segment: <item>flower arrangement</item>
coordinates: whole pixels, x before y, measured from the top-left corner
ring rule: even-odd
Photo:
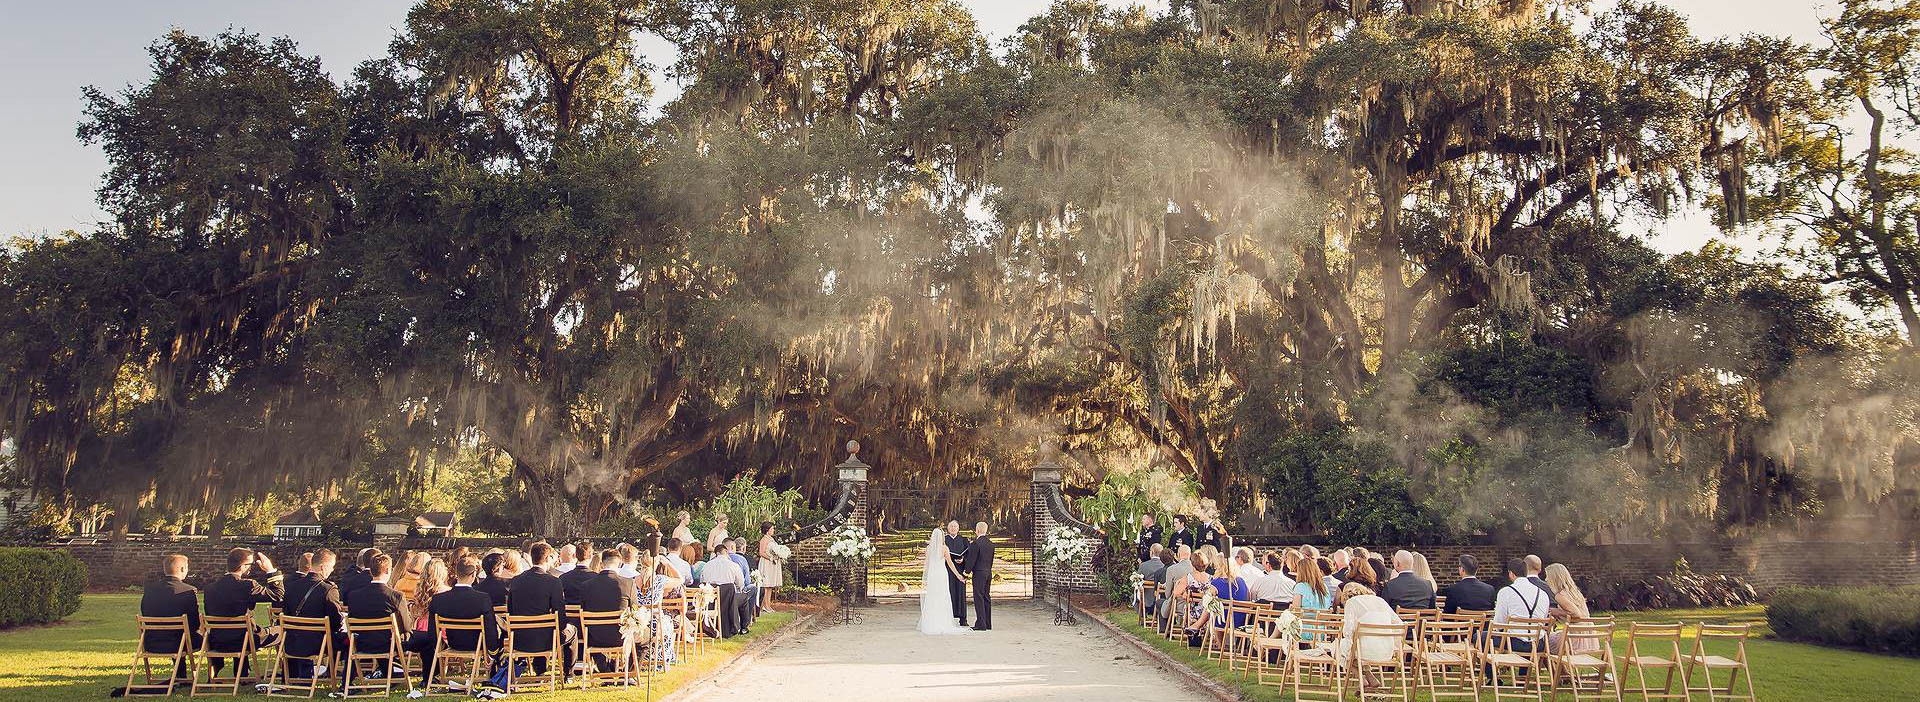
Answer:
[[[1210,588],[1202,597],[1201,605],[1202,609],[1210,615],[1215,618],[1221,617],[1224,612],[1224,602]]]
[[[1281,612],[1279,616],[1275,621],[1273,635],[1284,642],[1286,649],[1290,650],[1297,644],[1299,637],[1300,619],[1296,613],[1290,609]]]
[[[1091,552],[1090,543],[1078,529],[1071,527],[1062,527],[1051,530],[1041,548],[1041,557],[1047,562],[1054,565],[1065,565],[1086,557]]]
[[[1136,572],[1130,576],[1130,585],[1132,590],[1136,593],[1141,593],[1144,582],[1144,578],[1140,573]]]
[[[791,554],[791,548],[785,545],[776,542],[771,545],[771,554],[775,559],[783,561],[787,560]]]
[[[628,609],[622,613],[621,628],[624,633],[635,640],[644,640],[650,638],[653,625],[655,621],[655,611],[651,609],[642,607]]]
[[[874,554],[874,548],[865,528],[849,524],[841,527],[832,532],[832,538],[827,548],[827,555],[837,564],[843,566],[856,566],[868,562]]]

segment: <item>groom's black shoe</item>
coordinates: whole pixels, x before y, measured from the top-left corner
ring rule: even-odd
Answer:
[[[976,631],[987,631],[991,628],[985,628],[977,626],[973,626],[969,629]]]

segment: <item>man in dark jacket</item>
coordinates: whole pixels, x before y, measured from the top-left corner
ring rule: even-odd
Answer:
[[[389,618],[394,621],[401,632],[411,632],[412,620],[404,596],[385,583],[393,568],[392,557],[380,553],[372,559],[369,570],[371,582],[346,597],[348,617],[356,619]],[[386,631],[358,634],[354,643],[356,651],[362,653],[375,653],[389,650],[392,645],[392,636]]]
[[[448,631],[446,635],[449,648],[469,651],[479,644],[492,653],[500,648],[501,634],[494,616],[491,596],[473,587],[481,567],[478,558],[467,556],[450,565],[455,582],[448,591],[434,595],[429,602],[428,609],[430,620],[426,636],[413,638],[409,643],[409,648],[421,656],[423,681],[433,670],[434,644],[439,638],[438,623],[440,619],[480,619],[483,624],[484,641],[476,641],[474,633],[467,631]]]
[[[1470,554],[1463,554],[1458,557],[1458,569],[1459,579],[1442,590],[1442,594],[1446,597],[1444,612],[1450,614],[1455,613],[1460,610],[1491,611],[1495,603],[1497,588],[1492,584],[1479,580],[1476,576],[1478,565],[1477,559]]]
[[[330,549],[320,549],[312,553],[306,554],[299,570],[287,578],[284,585],[284,596],[279,605],[282,612],[294,611],[312,586],[323,579],[314,573],[314,562],[323,557],[332,560],[337,558]]]
[[[212,617],[228,617],[251,616],[257,603],[277,603],[284,597],[284,575],[276,570],[270,558],[263,552],[256,552],[246,548],[233,548],[229,552],[227,560],[228,572],[210,582],[204,596],[205,615]],[[255,647],[270,645],[274,639],[269,633],[255,628],[248,635],[226,630],[213,632],[209,644],[216,651],[239,651],[245,644],[244,636],[251,636]],[[214,657],[212,664],[216,673],[222,669],[225,659]],[[244,660],[235,662],[242,668],[241,676],[246,674]]]
[[[373,579],[369,571],[371,561],[373,557],[380,554],[380,549],[369,547],[359,551],[354,562],[349,567],[339,578],[338,587],[339,594],[343,599],[358,589],[371,583]]]
[[[1435,602],[1435,590],[1433,584],[1413,573],[1414,559],[1410,552],[1402,550],[1396,552],[1393,557],[1393,564],[1397,574],[1390,580],[1386,581],[1382,587],[1381,597],[1396,608],[1413,609],[1433,609]]]
[[[294,616],[325,619],[335,654],[342,653],[345,640],[339,632],[345,608],[338,585],[328,579],[333,573],[337,559],[333,553],[324,550],[316,553],[311,573],[316,578],[296,602],[292,602],[284,614]],[[288,655],[304,656],[316,655],[321,647],[322,635],[314,632],[289,632],[282,644]],[[310,662],[302,660],[289,660],[288,675],[293,678],[308,678],[313,676]]]
[[[617,570],[625,564],[617,550],[609,549],[601,553],[601,571],[593,575],[582,588],[581,606],[583,612],[623,612],[635,607],[637,602],[634,581],[618,574]],[[584,633],[588,646],[599,648],[621,646],[625,635],[618,626],[596,626]],[[596,656],[594,665],[604,670],[608,663],[600,656]]]
[[[512,579],[509,585],[508,614],[515,617],[534,616],[556,613],[561,614],[562,628],[563,678],[572,665],[571,631],[564,627],[566,607],[563,587],[558,577],[550,572],[556,561],[556,554],[550,545],[543,541],[531,544],[528,554],[534,566]],[[550,650],[551,640],[538,632],[523,631],[516,633],[514,647],[517,652],[544,652]],[[544,672],[544,666],[536,659],[536,672]]]
[[[163,558],[159,577],[146,586],[140,605],[140,617],[186,617],[190,648],[197,649],[201,644],[198,590],[185,582],[190,567],[186,555],[172,554]],[[149,632],[142,644],[147,651],[163,653],[177,651],[180,644],[179,635],[169,632]],[[187,673],[183,660],[178,675],[183,676]]]
[[[507,604],[511,587],[509,578],[505,577],[506,553],[488,553],[479,561],[481,570],[485,577],[474,582],[474,588],[487,594],[492,598],[493,606],[499,607]]]
[[[1173,531],[1168,537],[1167,548],[1177,552],[1181,546],[1185,546],[1197,549],[1199,545],[1194,536],[1187,528],[1184,518],[1177,515],[1172,518]]]

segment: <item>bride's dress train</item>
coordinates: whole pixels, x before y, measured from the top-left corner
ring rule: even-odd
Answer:
[[[969,631],[967,627],[961,626],[952,614],[950,595],[950,583],[947,576],[946,550],[941,530],[934,529],[923,557],[923,588],[921,596],[918,628],[921,633],[931,635],[957,634]]]

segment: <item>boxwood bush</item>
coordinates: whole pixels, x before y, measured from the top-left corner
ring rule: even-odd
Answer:
[[[1901,587],[1784,587],[1773,594],[1765,610],[1775,636],[1792,640],[1920,656],[1920,586]]]
[[[0,628],[54,622],[69,616],[79,608],[81,592],[86,586],[88,576],[86,566],[67,552],[44,549],[9,547],[0,549]]]

